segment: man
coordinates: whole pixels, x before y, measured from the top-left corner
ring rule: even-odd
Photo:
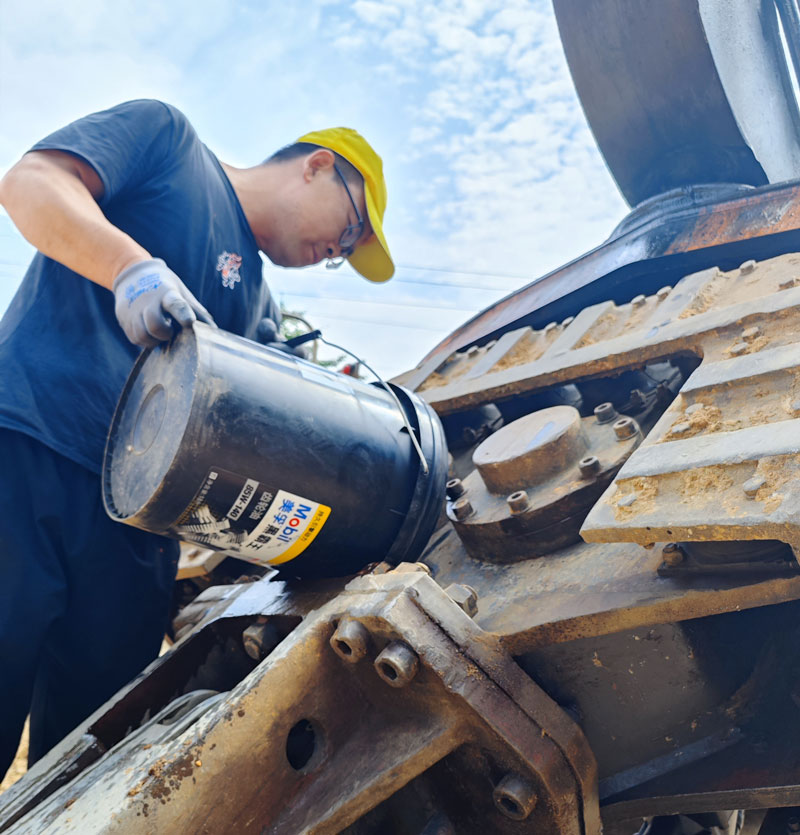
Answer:
[[[340,127],[309,134],[260,165],[241,170],[217,161],[178,110],[157,101],[133,101],[80,120],[41,140],[0,182],[0,201],[23,235],[39,250],[0,325],[0,656],[0,777],[13,759],[26,714],[31,713],[30,762],[34,762],[156,656],[165,630],[178,553],[177,543],[110,521],[102,509],[99,477],[106,434],[118,395],[140,347],[153,346],[199,318],[237,334],[254,337],[263,316],[271,317],[273,335],[279,317],[262,277],[259,249],[280,266],[299,267],[325,260],[334,267],[346,259],[367,279],[385,282],[395,270],[382,231],[386,194],[380,158],[357,132]]]

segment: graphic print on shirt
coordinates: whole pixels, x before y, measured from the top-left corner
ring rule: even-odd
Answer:
[[[218,258],[216,270],[221,273],[223,286],[232,289],[241,280],[240,271],[242,263],[242,258],[240,255],[223,251]]]

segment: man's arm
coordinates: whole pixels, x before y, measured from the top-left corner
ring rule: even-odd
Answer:
[[[148,251],[106,219],[97,202],[103,195],[103,185],[98,175],[91,166],[71,154],[54,150],[28,152],[0,181],[0,202],[24,237],[42,253],[88,279],[114,292],[116,317],[129,340],[137,346],[150,347],[171,337],[173,321],[182,327],[188,327],[198,318],[213,325],[213,318],[161,259],[154,259]]]
[[[0,181],[0,202],[24,237],[42,253],[101,286],[111,289],[115,277],[132,264],[153,257],[143,247],[108,221],[96,203],[103,195],[103,183],[92,167],[78,157],[56,150],[28,152]]]

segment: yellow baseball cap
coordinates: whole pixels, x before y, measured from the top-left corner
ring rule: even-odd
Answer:
[[[382,168],[382,161],[369,144],[356,130],[344,127],[335,127],[312,132],[300,137],[297,141],[321,146],[336,152],[351,163],[363,176],[366,207],[370,223],[374,234],[348,257],[350,264],[364,277],[374,282],[385,282],[393,276],[395,267],[381,227],[387,202],[387,191]]]

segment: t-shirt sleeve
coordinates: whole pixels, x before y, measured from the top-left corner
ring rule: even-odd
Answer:
[[[96,171],[102,182],[104,191],[100,206],[119,196],[134,191],[141,185],[154,178],[168,165],[173,154],[193,136],[193,129],[184,115],[174,107],[155,100],[135,100],[84,117],[54,132],[37,143],[30,150],[60,150],[74,155],[84,160]]]

